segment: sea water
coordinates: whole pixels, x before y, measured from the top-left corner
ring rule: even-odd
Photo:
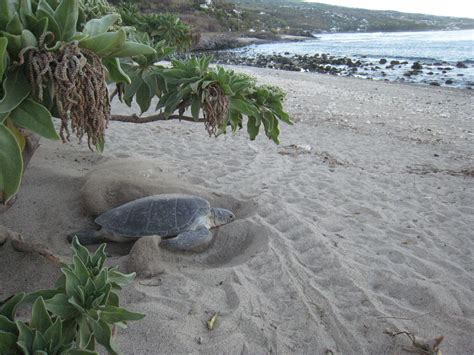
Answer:
[[[236,50],[237,53],[248,55],[266,54],[305,55],[310,55],[326,53],[336,56],[345,56],[377,63],[383,58],[389,61],[394,60],[413,62],[418,61],[424,64],[432,65],[435,72],[437,63],[450,64],[455,69],[442,78],[454,77],[458,84],[469,85],[474,82],[474,30],[459,30],[457,31],[445,31],[370,33],[339,33],[315,34],[317,38],[299,42],[280,42],[256,45],[252,45]],[[396,70],[388,74],[391,80],[403,78],[403,72]],[[460,69],[455,67],[460,61],[468,67]],[[427,78],[426,74],[421,73],[418,79]]]

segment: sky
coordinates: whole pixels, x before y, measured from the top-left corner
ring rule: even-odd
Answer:
[[[394,0],[396,1],[377,0],[305,0],[307,1],[323,3],[341,6],[369,9],[382,10],[392,10],[405,12],[431,14],[432,15],[446,16],[467,17],[474,18],[474,0],[451,0],[447,1],[443,0]]]

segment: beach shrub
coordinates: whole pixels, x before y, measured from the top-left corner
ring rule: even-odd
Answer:
[[[0,93],[0,201],[8,201],[17,191],[20,183],[23,167],[23,153],[27,147],[29,134],[33,133],[49,139],[61,139],[67,142],[72,131],[80,139],[86,135],[89,147],[95,146],[101,151],[104,141],[104,133],[110,114],[110,107],[106,79],[118,82],[130,80],[121,69],[119,58],[142,54],[149,54],[155,52],[151,47],[127,40],[127,32],[123,29],[108,30],[120,20],[118,14],[110,14],[98,19],[81,22],[81,7],[78,0],[68,0],[54,1],[40,0],[36,2],[29,0],[16,1],[8,0],[0,0],[0,79],[2,86]],[[59,118],[61,122],[58,135],[52,120],[52,116]]]
[[[145,315],[128,311],[119,306],[119,296],[116,292],[133,280],[135,274],[126,275],[119,272],[114,268],[105,267],[105,244],[101,245],[93,255],[75,239],[72,244],[73,254],[73,262],[61,269],[62,275],[57,282],[57,288],[37,291],[29,294],[20,293],[10,298],[0,306],[0,354],[5,355],[16,354],[35,355],[46,354],[50,355],[61,354],[76,355],[85,354],[100,354],[96,350],[96,343],[100,344],[111,354],[118,354],[113,339],[114,327],[126,327],[126,322],[142,319]],[[16,313],[19,306],[32,303],[31,319],[27,322],[16,319]]]
[[[184,60],[173,60],[170,67],[155,65],[156,61],[160,59],[158,53],[165,54],[156,47],[156,54],[134,58],[139,65],[124,64],[123,69],[131,79],[131,84],[124,84],[119,86],[120,96],[128,106],[135,99],[142,113],[148,110],[154,96],[158,98],[156,109],[162,111],[158,117],[167,119],[177,110],[180,118],[189,109],[194,121],[203,121],[209,134],[215,136],[225,132],[229,125],[234,133],[238,128],[242,128],[244,116],[248,117],[247,124],[247,129],[250,139],[255,139],[262,124],[266,135],[276,143],[279,143],[279,121],[291,124],[289,116],[283,109],[283,100],[285,95],[281,89],[270,86],[258,86],[255,79],[250,76],[219,67],[212,69],[208,67],[212,57],[206,56]],[[199,119],[201,111],[204,119]]]
[[[139,15],[133,5],[126,5],[130,8],[129,21],[136,17],[147,32],[141,32],[120,25],[120,15],[104,0],[0,0],[0,203],[6,203],[18,192],[24,167],[38,145],[38,136],[50,139],[59,139],[68,142],[72,133],[80,139],[86,137],[90,149],[103,150],[105,130],[109,119],[119,119],[111,114],[108,84],[116,83],[118,97],[129,105],[135,99],[143,113],[149,109],[153,97],[159,98],[157,119],[182,118],[187,109],[191,110],[192,120],[203,122],[210,135],[224,134],[229,126],[235,131],[243,126],[243,118],[248,117],[247,130],[251,139],[255,139],[262,125],[268,138],[278,143],[279,121],[291,123],[288,114],[282,109],[283,93],[280,89],[257,85],[253,78],[226,69],[209,67],[210,57],[173,60],[170,67],[161,66],[156,63],[169,56],[178,48],[189,46],[189,34],[182,23],[172,15],[150,16]],[[134,116],[122,119],[131,122],[144,122]],[[91,18],[95,12],[107,15],[97,19]],[[59,118],[58,130],[52,117]]]

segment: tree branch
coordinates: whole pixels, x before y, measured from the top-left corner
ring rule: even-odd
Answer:
[[[197,120],[193,118],[188,116],[172,115],[168,117],[163,113],[158,114],[149,116],[142,116],[142,117],[135,115],[112,115],[110,119],[112,121],[117,121],[131,123],[147,123],[151,122],[168,120],[177,119],[181,121],[196,122],[203,122],[205,121],[201,118]]]

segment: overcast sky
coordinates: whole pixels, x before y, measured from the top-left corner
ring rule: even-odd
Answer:
[[[403,12],[420,13],[444,16],[448,16],[467,17],[474,18],[474,0],[451,0],[447,1],[435,0],[393,0],[389,1],[383,0],[321,0],[308,0],[310,1],[342,6],[381,10],[394,10]]]

